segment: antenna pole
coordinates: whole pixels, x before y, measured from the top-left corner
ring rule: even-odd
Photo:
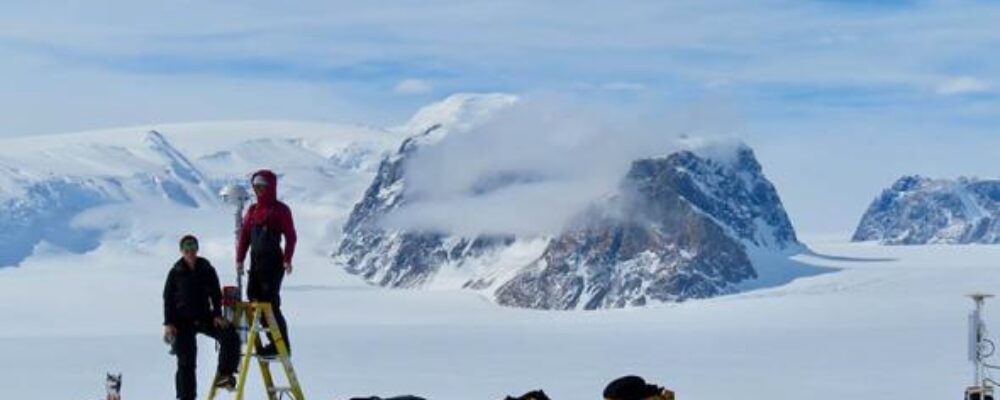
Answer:
[[[985,368],[985,360],[989,355],[987,351],[992,352],[992,343],[988,341],[987,336],[988,333],[984,322],[982,316],[985,300],[994,296],[990,294],[980,293],[966,295],[975,302],[975,308],[971,313],[969,317],[969,357],[974,366],[974,385],[982,387],[988,386],[986,381]]]
[[[220,195],[224,202],[234,207],[234,251],[239,245],[239,238],[242,225],[244,209],[250,198],[248,191],[243,186],[234,183],[226,186],[221,190]],[[244,294],[243,279],[244,271],[237,269],[235,292],[231,298],[227,297],[230,306],[234,306],[242,302]],[[231,320],[239,325],[246,321],[242,318],[236,318],[235,313],[236,307],[230,307],[235,312]],[[246,331],[244,326],[239,326],[240,335],[242,340],[246,341]]]

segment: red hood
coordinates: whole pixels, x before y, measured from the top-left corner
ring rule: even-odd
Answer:
[[[277,201],[277,176],[272,171],[264,169],[266,170],[260,170],[254,173],[251,178],[251,182],[259,176],[265,180],[268,184],[265,190],[259,193],[255,192],[258,204],[267,206],[273,204]]]
[[[270,170],[261,170],[254,173],[251,177],[251,184],[255,178],[267,183],[266,187],[257,196],[257,203],[251,206],[244,218],[240,232],[237,247],[237,261],[243,261],[251,245],[252,236],[257,228],[262,227],[273,232],[284,236],[285,250],[277,249],[283,256],[285,262],[290,262],[294,253],[297,238],[292,217],[291,211],[288,207],[277,200],[277,176]]]

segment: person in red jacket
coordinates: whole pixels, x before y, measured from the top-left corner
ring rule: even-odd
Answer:
[[[277,199],[277,176],[269,170],[260,170],[252,175],[251,182],[258,202],[250,206],[244,217],[240,232],[236,255],[237,268],[242,272],[248,249],[250,254],[250,267],[247,285],[247,295],[251,301],[270,302],[286,345],[290,347],[286,321],[281,311],[280,289],[284,275],[292,272],[292,259],[297,239],[290,208],[285,204]],[[272,337],[271,344],[258,351],[263,355],[277,354]],[[284,238],[284,250],[281,246],[282,237]]]

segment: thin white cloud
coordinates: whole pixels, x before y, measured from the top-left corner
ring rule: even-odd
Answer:
[[[394,93],[410,95],[415,94],[425,94],[433,91],[433,86],[429,81],[420,79],[404,79],[398,83],[394,88]]]
[[[984,93],[991,91],[992,87],[988,82],[974,77],[966,76],[952,78],[945,81],[938,85],[936,89],[939,94],[948,95],[958,95]]]
[[[603,85],[602,87],[604,90],[617,91],[639,91],[646,90],[647,86],[641,83],[633,82],[627,82],[622,81],[618,82],[611,82]]]
[[[444,76],[456,91],[481,89],[514,91],[557,90],[590,81],[596,90],[634,90],[645,84],[647,93],[677,93],[699,95],[700,91],[721,89],[710,82],[726,81],[725,88],[763,111],[809,108],[824,113],[824,96],[834,97],[845,88],[877,96],[890,90],[908,96],[906,104],[920,104],[935,95],[942,78],[939,66],[972,62],[983,77],[999,74],[997,56],[987,50],[996,39],[994,24],[1000,16],[1000,7],[986,2],[911,2],[860,9],[848,2],[808,2],[789,0],[694,2],[637,1],[626,9],[610,3],[588,2],[572,8],[540,2],[512,0],[501,5],[473,2],[411,3],[389,8],[362,2],[349,5],[312,1],[290,7],[260,3],[219,4],[207,3],[180,8],[111,0],[84,7],[66,0],[58,5],[26,3],[0,6],[0,75],[6,81],[41,87],[56,77],[102,69],[124,81],[130,76],[181,75],[206,82],[206,93],[214,81],[236,76],[260,81],[299,80],[311,85],[338,82],[337,94],[384,116],[385,103],[400,102],[391,96],[427,90],[425,86],[404,78],[438,79]],[[34,108],[35,132],[73,124],[53,109]],[[70,87],[30,94],[57,104],[88,106],[89,96],[65,96]],[[22,58],[38,56],[45,68],[21,72],[10,66]],[[795,95],[777,104],[762,104],[789,89],[816,94],[812,102]],[[22,94],[0,84],[0,102],[18,103]],[[967,108],[956,95],[956,104],[925,106],[920,112]],[[0,118],[0,131],[13,132],[19,129]],[[303,108],[317,107],[316,98],[300,98]],[[248,97],[276,99],[277,93],[260,92]],[[486,28],[481,23],[483,14],[498,22]],[[229,103],[248,101],[246,97],[233,96]],[[150,84],[145,86],[152,92],[167,88]],[[156,24],[146,23],[148,15],[157,15]],[[286,118],[302,118],[298,113],[286,113]],[[158,108],[144,117],[157,118]],[[629,27],[607,31],[608,26]],[[284,104],[298,100],[283,97]]]

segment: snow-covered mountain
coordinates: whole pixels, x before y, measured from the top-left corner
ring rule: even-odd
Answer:
[[[640,306],[652,301],[669,302],[708,297],[735,292],[738,284],[758,277],[748,247],[763,248],[778,252],[802,248],[773,186],[764,177],[752,151],[744,145],[738,145],[729,161],[721,161],[685,150],[660,158],[638,160],[633,163],[617,194],[583,213],[566,231],[552,240],[542,256],[497,290],[496,297],[501,304],[525,307],[552,309],[584,308],[589,309]]]
[[[436,279],[438,286],[479,287],[487,286],[493,282],[490,278],[500,267],[493,264],[510,258],[497,254],[512,247],[516,249],[532,247],[532,241],[515,245],[515,238],[508,236],[462,237],[435,232],[409,231],[384,227],[381,218],[407,204],[405,172],[406,163],[421,147],[433,145],[451,132],[468,129],[482,122],[494,112],[513,104],[518,98],[504,94],[491,94],[481,95],[464,94],[452,96],[445,100],[422,109],[400,130],[420,132],[403,141],[396,153],[384,158],[363,198],[358,202],[343,229],[343,238],[334,257],[349,271],[362,276],[371,283],[383,286],[408,288],[426,286]],[[535,242],[533,247],[540,247],[540,243]]]
[[[732,293],[744,283],[758,278],[750,250],[789,254],[803,249],[772,185],[766,179],[751,149],[746,145],[679,143],[686,149],[663,157],[635,161],[617,192],[582,212],[564,232],[542,237],[519,237],[508,234],[464,236],[433,231],[387,227],[383,219],[408,203],[406,163],[425,146],[432,146],[449,134],[458,134],[476,124],[454,115],[474,115],[477,121],[517,101],[508,95],[454,98],[418,113],[420,123],[407,124],[420,132],[404,141],[397,152],[383,160],[369,188],[348,219],[335,258],[347,271],[361,276],[374,285],[402,288],[466,288],[480,291],[504,305],[539,308],[612,308],[642,305],[654,301],[676,301]],[[538,178],[514,174],[476,180],[492,187]]]
[[[261,121],[165,125],[12,139],[0,141],[0,242],[5,243],[0,253],[0,267],[17,265],[40,246],[78,253],[94,250],[108,233],[122,233],[122,240],[147,241],[178,234],[167,228],[143,223],[151,213],[165,213],[173,209],[201,209],[222,207],[217,198],[218,190],[228,182],[240,182],[256,168],[272,168],[289,178],[282,188],[282,198],[301,205],[304,217],[319,203],[345,214],[362,192],[381,157],[401,138],[390,131],[358,126]],[[145,233],[128,232],[124,225],[144,226]]]
[[[1000,243],[1000,180],[961,178],[954,180],[934,179],[918,176],[903,176],[874,200],[862,218],[853,236],[852,241],[877,241],[884,244],[907,245],[936,243],[947,244],[967,244],[971,243],[992,244]]]

